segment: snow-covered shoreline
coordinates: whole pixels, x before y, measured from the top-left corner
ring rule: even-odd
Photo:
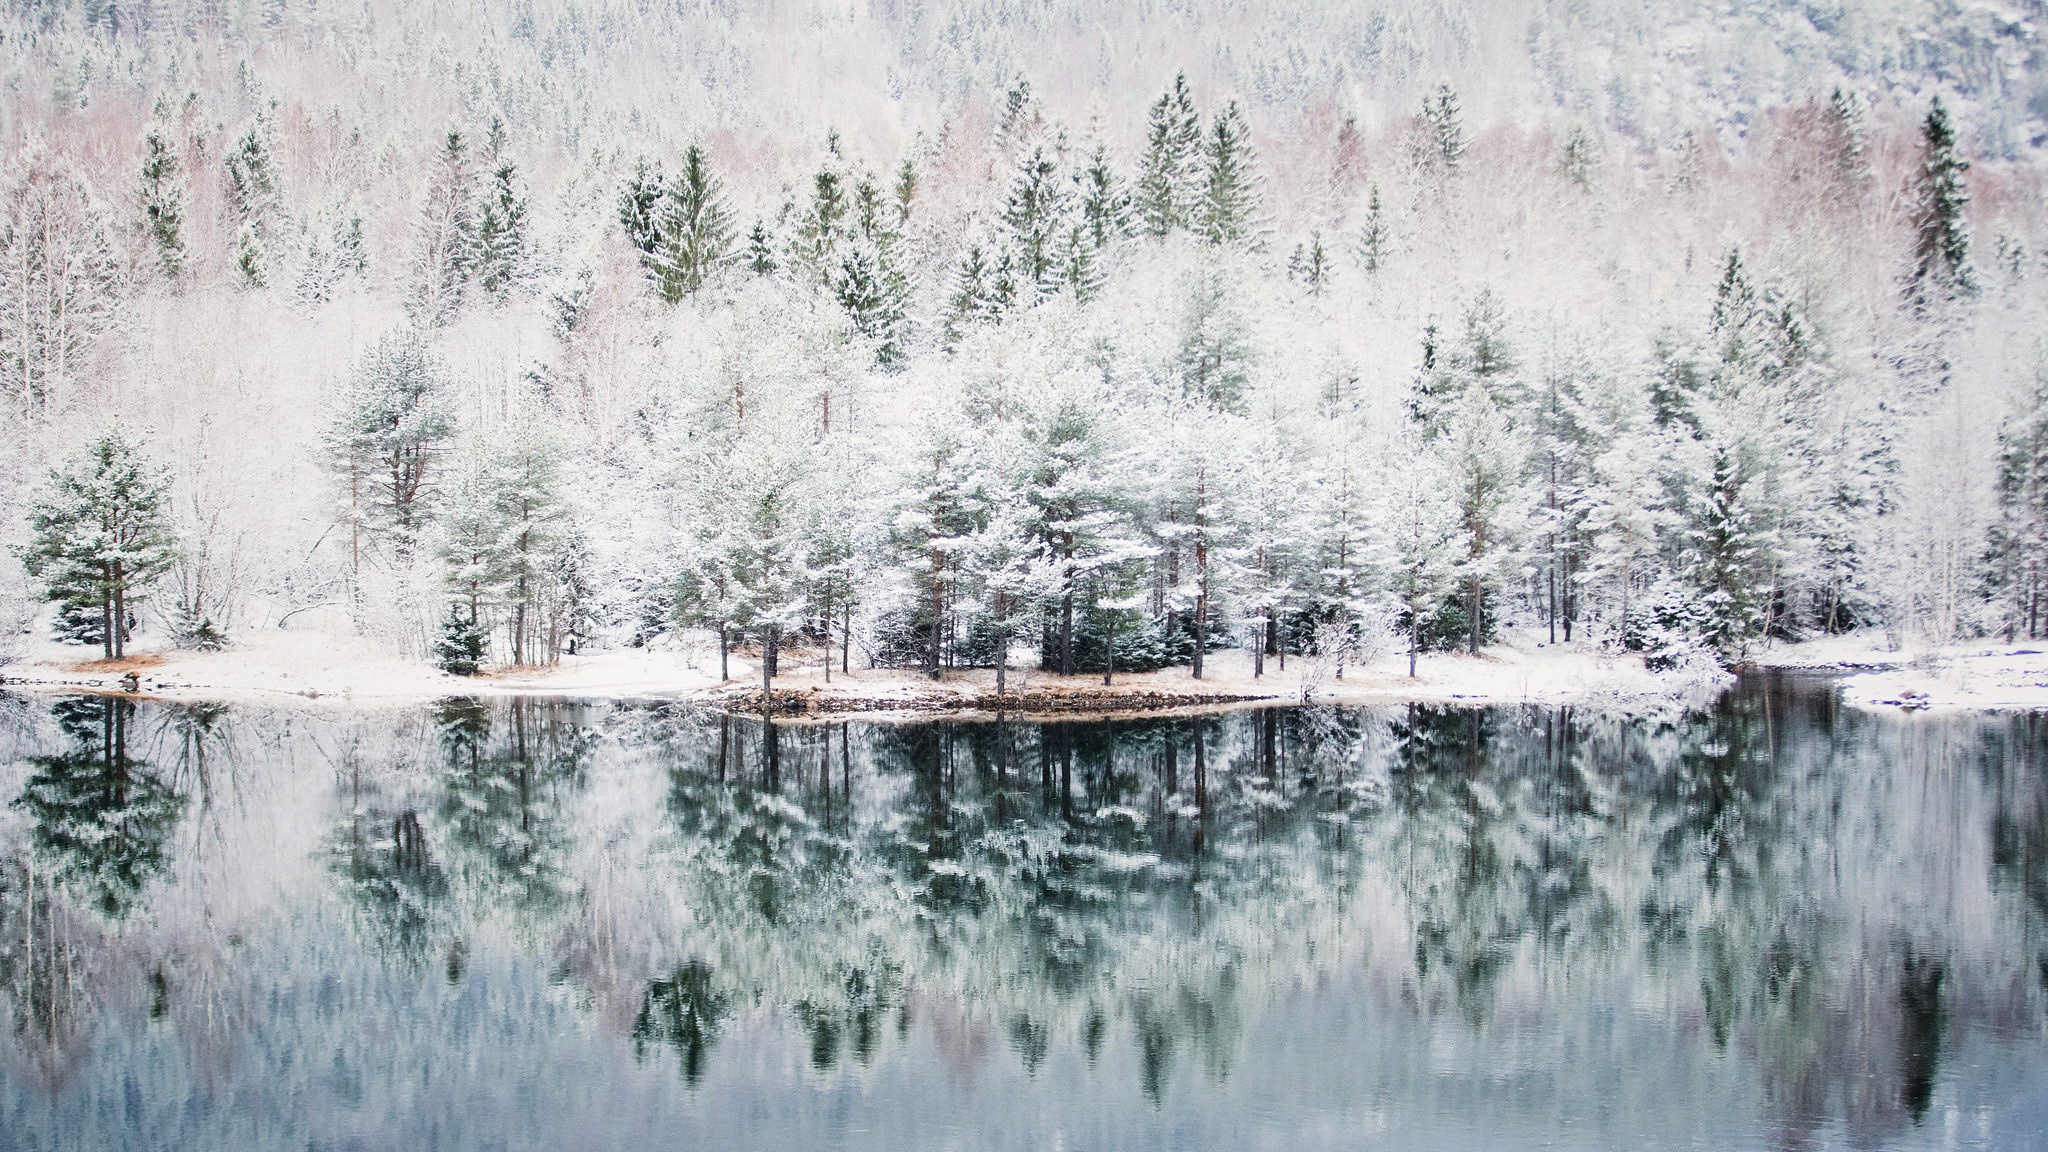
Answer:
[[[759,708],[758,664],[736,653],[730,660],[731,680],[719,680],[716,654],[682,649],[609,651],[565,658],[556,668],[495,671],[474,677],[453,676],[382,651],[367,641],[340,635],[282,630],[258,633],[222,652],[144,652],[119,665],[105,666],[83,649],[41,643],[0,668],[7,689],[121,692],[125,675],[134,671],[140,693],[165,699],[251,701],[292,697],[336,703],[400,703],[454,696],[548,696],[594,698],[678,698],[734,707],[751,693],[751,707]],[[1406,675],[1406,655],[1395,654],[1323,679],[1311,696],[1317,703],[1598,703],[1608,707],[1659,706],[1699,693],[1698,676],[1647,673],[1638,657],[1573,646],[1529,648],[1496,647],[1476,659],[1462,654],[1425,654],[1413,679]],[[1034,700],[1056,702],[1051,711],[1076,712],[1076,697],[1107,696],[1120,701],[1104,710],[1129,711],[1299,700],[1308,661],[1292,658],[1284,671],[1269,658],[1266,675],[1255,677],[1244,652],[1213,653],[1200,681],[1183,668],[1116,676],[1108,689],[1097,675],[1062,677],[1012,668],[1006,688],[1028,712]],[[993,670],[950,670],[937,682],[909,669],[836,671],[828,683],[814,653],[786,658],[774,685],[779,699],[790,693],[818,712],[915,713],[973,710],[995,690]],[[1138,703],[1149,693],[1157,704]]]
[[[1843,702],[1867,709],[1915,711],[1998,711],[2048,708],[2048,643],[2037,642],[1956,644],[1933,649],[1891,651],[1867,638],[1847,637],[1791,646],[1764,654],[1759,663],[1770,667],[1838,672]]]

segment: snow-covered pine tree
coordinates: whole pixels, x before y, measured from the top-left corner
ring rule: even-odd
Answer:
[[[177,279],[185,268],[186,247],[183,235],[184,187],[178,158],[162,128],[154,126],[144,136],[144,153],[141,165],[139,197],[142,231],[155,256],[158,271],[168,279]]]
[[[455,427],[445,401],[445,370],[423,331],[409,327],[388,334],[371,347],[355,365],[329,417],[323,440],[329,465],[341,483],[344,521],[349,526],[352,569],[359,573],[365,548],[384,544],[401,564],[410,558],[430,517],[438,482],[438,462]]]
[[[637,162],[633,173],[620,193],[618,208],[619,222],[627,240],[644,262],[651,260],[661,243],[660,212],[667,193],[668,182],[660,164],[643,157]]]
[[[1297,244],[1290,258],[1288,266],[1290,277],[1297,281],[1311,297],[1320,297],[1327,286],[1330,270],[1329,257],[1319,230],[1311,232],[1309,240]]]
[[[447,131],[430,175],[425,205],[419,218],[408,310],[417,324],[443,325],[456,314],[474,271],[476,212],[476,174],[469,144],[459,129]]]
[[[1423,165],[1443,173],[1454,173],[1460,168],[1466,148],[1460,105],[1457,95],[1448,83],[1439,85],[1431,95],[1425,97],[1420,117],[1422,132],[1420,148]]]
[[[665,302],[674,303],[700,290],[711,278],[733,261],[734,229],[723,196],[721,183],[711,171],[705,151],[694,143],[684,151],[681,168],[669,182],[657,212],[658,244],[649,261],[657,292]]]
[[[1201,236],[1211,244],[1236,247],[1257,246],[1262,233],[1263,182],[1250,141],[1249,127],[1237,102],[1232,100],[1218,113],[1204,142],[1204,181],[1196,221]]]
[[[851,207],[842,177],[830,166],[819,169],[813,176],[810,200],[798,221],[791,261],[805,271],[817,282],[827,281],[839,267],[841,247],[848,237]]]
[[[775,255],[773,243],[765,223],[757,219],[749,233],[744,265],[749,272],[756,276],[770,276],[780,269],[780,264]]]
[[[1970,294],[1975,287],[1968,259],[1970,241],[1962,210],[1969,200],[1963,177],[1970,166],[1959,154],[1957,138],[1946,108],[1937,94],[1922,125],[1922,162],[1913,191],[1916,240],[1908,283],[1908,301],[1923,314],[1942,301]]]
[[[267,284],[269,250],[281,211],[281,190],[271,154],[268,113],[259,113],[224,157],[225,199],[233,234],[230,260],[240,286],[254,288]]]
[[[544,607],[554,599],[550,578],[565,544],[572,517],[560,490],[561,447],[546,414],[530,402],[495,438],[489,450],[489,479],[492,509],[498,524],[498,557],[512,664],[527,665],[551,658]]]
[[[955,348],[969,329],[977,325],[997,322],[1013,303],[1013,293],[1007,290],[1011,281],[1002,269],[991,263],[982,244],[971,240],[955,271],[953,289],[948,301],[942,336],[947,349]]]
[[[1002,218],[1019,283],[1031,300],[1054,294],[1061,286],[1061,241],[1067,236],[1070,207],[1067,182],[1061,178],[1057,163],[1044,146],[1036,146],[1025,156],[1013,178]]]
[[[1391,256],[1392,236],[1382,201],[1379,186],[1375,183],[1370,188],[1364,217],[1358,230],[1354,249],[1361,269],[1370,277],[1376,277],[1386,267]]]
[[[1147,131],[1146,145],[1135,196],[1135,209],[1145,233],[1159,238],[1196,223],[1197,203],[1203,181],[1202,138],[1199,119],[1184,74],[1177,74],[1171,88],[1152,106]]]
[[[2000,425],[1998,441],[1997,517],[1992,526],[1987,558],[1986,585],[1991,598],[1992,618],[2009,643],[2022,633],[2031,641],[2048,633],[2048,374],[2039,374],[2019,408]]]
[[[98,632],[107,659],[122,658],[134,610],[143,601],[150,586],[177,558],[177,544],[170,520],[170,474],[114,425],[103,432],[58,469],[53,470],[29,508],[30,540],[21,557],[26,570],[42,583],[45,597],[80,615],[80,609],[96,609],[100,617]]]
[[[516,168],[509,160],[498,164],[476,207],[472,250],[470,258],[471,275],[480,290],[493,299],[503,301],[516,283],[524,276],[527,256],[527,204],[519,192]]]

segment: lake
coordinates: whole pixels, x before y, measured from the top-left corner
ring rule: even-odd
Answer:
[[[84,697],[0,695],[0,1146],[9,1149],[873,1149],[2048,1148],[2048,722],[2037,716],[1877,716],[1839,707],[1824,680],[1749,678],[1709,710],[1631,718],[1560,707],[1272,708],[1154,719],[760,724],[665,702],[471,701],[355,709],[330,703],[199,705]]]

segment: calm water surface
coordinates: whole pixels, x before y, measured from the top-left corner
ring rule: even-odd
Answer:
[[[762,725],[666,704],[448,703],[414,708],[202,706],[0,695],[0,1149],[1217,1148],[2043,1148],[2048,1137],[2048,721],[2038,717],[1877,717],[1840,709],[1817,682],[1754,681],[1706,713],[1630,721],[1554,708],[1281,710],[1105,722]]]

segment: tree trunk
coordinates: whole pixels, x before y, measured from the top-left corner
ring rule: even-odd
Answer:
[[[826,610],[824,614],[823,643],[824,648],[822,665],[824,680],[828,685],[831,681],[831,611],[828,599]]]
[[[850,600],[842,605],[843,622],[841,663],[842,674],[849,674],[851,638],[851,605]]]
[[[729,635],[727,622],[720,620],[718,624],[721,670],[721,682],[730,681],[729,664]]]
[[[1471,577],[1468,596],[1470,612],[1469,649],[1471,655],[1477,656],[1480,650],[1482,601],[1483,594],[1481,578],[1476,574]]]
[[[763,690],[763,716],[765,722],[772,712],[772,696],[773,654],[775,643],[775,628],[771,625],[763,629],[761,669]]]
[[[1191,673],[1193,678],[1198,680],[1202,678],[1204,669],[1204,657],[1206,646],[1206,630],[1208,611],[1206,592],[1198,594],[1196,602],[1194,647]]]
[[[1073,610],[1073,592],[1070,586],[1063,597],[1060,643],[1060,674],[1064,676],[1072,675],[1074,670],[1072,654]]]
[[[1106,642],[1104,686],[1111,686],[1112,682],[1114,663],[1115,617],[1113,610],[1106,626]]]

